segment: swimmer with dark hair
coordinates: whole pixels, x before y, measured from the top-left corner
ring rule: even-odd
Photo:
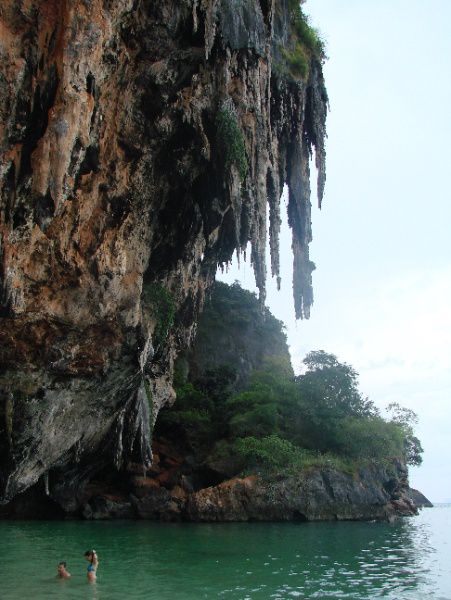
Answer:
[[[98,566],[98,558],[95,550],[87,550],[84,555],[85,559],[90,563],[87,568],[87,578],[89,582],[96,582],[96,574]]]
[[[57,577],[61,579],[67,579],[71,577],[71,575],[67,570],[67,565],[66,561],[62,561],[58,564],[57,569]]]

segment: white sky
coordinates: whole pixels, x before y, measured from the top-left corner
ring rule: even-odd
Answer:
[[[450,149],[451,141],[451,0],[310,0],[304,7],[326,40],[329,58],[324,69],[331,107],[328,119],[327,172],[326,194],[321,213],[314,207],[311,257],[318,267],[313,275],[315,300],[310,321],[295,322],[291,293],[291,240],[286,224],[281,237],[282,290],[278,294],[272,281],[268,283],[268,305],[274,314],[285,322],[295,370],[309,350],[322,349],[353,365],[360,374],[360,390],[382,408],[393,400],[416,411],[420,420],[417,431],[425,450],[423,467],[411,469],[411,484],[435,502],[451,499],[451,412],[448,404],[451,397],[451,179]],[[231,282],[238,278],[244,287],[255,289],[251,266],[243,263],[240,270],[234,267],[222,279]]]

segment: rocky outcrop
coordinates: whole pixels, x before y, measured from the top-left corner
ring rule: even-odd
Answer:
[[[309,52],[306,72],[296,78],[283,68],[284,52],[294,45],[288,0],[238,0],[232,4],[218,0],[91,0],[3,0],[0,13],[0,496],[3,504],[35,485],[66,511],[75,511],[83,504],[85,484],[101,469],[122,469],[130,463],[151,464],[151,428],[162,405],[173,402],[172,374],[175,355],[190,344],[204,297],[219,264],[227,264],[235,250],[244,250],[251,242],[251,258],[261,296],[264,301],[266,228],[269,221],[272,273],[278,277],[279,200],[284,183],[289,184],[289,221],[293,231],[295,305],[297,315],[308,317],[312,298],[308,245],[311,238],[309,164],[312,149],[316,150],[319,201],[324,187],[324,144],[327,101],[319,59]]]
[[[407,494],[410,499],[417,508],[429,507],[427,508],[433,507],[433,504],[419,491],[413,488],[409,488]]]
[[[407,469],[403,463],[396,461],[389,467],[368,464],[353,472],[343,472],[331,467],[311,467],[294,474],[235,476],[229,479],[217,478],[217,474],[192,455],[182,455],[168,440],[160,439],[153,442],[153,467],[143,474],[140,464],[128,465],[128,474],[115,474],[109,470],[83,488],[78,507],[70,516],[89,520],[140,519],[168,522],[181,521],[204,522],[288,521],[370,520],[391,521],[399,517],[416,515],[418,506],[412,501],[407,481]],[[17,496],[12,502],[0,508],[0,518],[63,518],[68,514],[58,504],[46,495],[44,485],[34,487]]]
[[[416,514],[416,508],[399,485],[399,476],[403,473],[389,474],[382,468],[369,468],[361,468],[356,474],[347,474],[331,469],[312,469],[290,477],[281,476],[275,480],[267,482],[254,476],[229,480],[219,485],[201,490],[190,496],[187,511],[190,519],[196,521],[308,521],[331,520],[391,520],[399,516],[406,516]],[[402,466],[398,464],[398,469],[402,471]]]
[[[417,508],[404,484],[407,471],[402,463],[396,462],[394,469],[372,466],[363,467],[354,473],[344,473],[332,468],[311,468],[294,475],[281,475],[267,479],[254,475],[229,479],[216,485],[194,489],[196,474],[182,463],[168,471],[162,470],[157,476],[143,477],[136,481],[128,498],[98,488],[85,505],[82,516],[88,519],[109,519],[129,517],[163,521],[225,522],[262,521],[380,520],[391,521],[400,516],[410,516],[417,513]]]

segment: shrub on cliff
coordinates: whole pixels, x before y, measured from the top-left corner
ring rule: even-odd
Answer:
[[[287,76],[296,81],[307,79],[312,57],[321,62],[325,61],[326,55],[324,42],[321,38],[319,31],[312,26],[308,17],[301,8],[299,0],[289,0],[290,17],[289,44],[285,47],[279,46],[280,60],[275,60],[273,67],[275,72]]]
[[[229,476],[239,472],[246,473],[258,473],[265,476],[272,476],[282,473],[286,475],[296,475],[301,471],[316,468],[331,468],[351,474],[356,468],[356,461],[329,453],[322,453],[298,447],[285,438],[276,434],[263,437],[250,436],[238,438],[233,441],[223,440],[217,443],[207,460],[207,464],[216,471],[220,471]]]
[[[302,455],[301,450],[285,439],[280,437],[276,434],[272,434],[261,438],[250,436],[237,439],[233,445],[233,449],[238,456],[242,458],[247,469],[251,468],[258,469],[262,467],[269,470],[290,470],[294,468],[301,468],[302,464]]]
[[[177,389],[177,404],[176,409],[167,409],[161,411],[157,423],[157,431],[161,434],[169,435],[184,441],[191,449],[199,451],[205,445],[209,446],[213,444],[216,432],[213,421],[214,407],[213,401],[200,390],[195,388],[191,383],[186,383]]]
[[[215,371],[217,380],[223,372],[228,376],[233,372],[233,380],[229,377],[227,384],[223,385],[223,390],[228,386],[240,391],[248,386],[249,377],[253,370],[259,370],[267,360],[279,362],[280,370],[289,370],[289,376],[293,376],[283,323],[274,317],[266,308],[262,308],[255,294],[243,289],[237,283],[230,285],[216,281],[207,300],[198,325],[196,340],[192,351],[187,357],[187,368],[191,382],[202,389],[206,389],[206,379],[210,378],[209,372]]]
[[[248,388],[243,392],[231,396],[225,404],[229,433],[229,437],[236,438],[247,436],[264,436],[282,432],[294,395],[295,390],[290,371],[283,358],[263,361],[262,370],[254,371],[249,379]]]
[[[285,465],[293,465],[295,455],[299,465],[327,464],[324,458],[333,456],[348,465],[350,460],[357,464],[366,460],[382,463],[401,457],[407,464],[420,464],[422,448],[412,431],[413,412],[394,406],[394,417],[388,421],[382,418],[374,404],[360,393],[358,386],[358,374],[349,364],[339,362],[335,356],[322,351],[310,352],[303,361],[307,368],[304,374],[293,378],[289,372],[284,372],[276,362],[267,362],[261,371],[255,371],[251,377],[246,391],[231,396],[225,403],[228,437],[235,453],[254,462],[258,459],[263,466],[269,467],[272,444],[285,449]],[[293,447],[305,454],[295,454]],[[288,446],[278,441],[283,440]]]
[[[309,17],[305,14],[300,5],[299,0],[290,0],[291,25],[298,40],[302,45],[316,57],[321,60],[325,58],[325,45],[318,30],[311,25]]]
[[[226,107],[222,107],[218,112],[216,116],[216,136],[218,147],[225,163],[225,168],[229,171],[232,165],[237,168],[241,181],[244,182],[249,168],[244,141],[244,137],[235,114],[231,108]]]

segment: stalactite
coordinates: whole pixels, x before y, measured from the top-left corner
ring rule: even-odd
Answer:
[[[218,0],[202,0],[202,8],[204,12],[205,16],[205,56],[208,61],[215,40],[216,32],[216,27],[217,10]]]
[[[119,413],[117,418],[114,437],[113,462],[114,465],[117,470],[121,469],[123,462],[123,441],[124,421],[126,410],[125,406]]]
[[[293,268],[293,290],[296,318],[308,318],[310,313],[310,307],[313,301],[312,282],[311,276],[312,264],[309,259],[309,244],[312,238],[311,225],[310,180],[309,163],[310,155],[308,146],[302,134],[299,130],[291,148],[288,183],[289,187],[289,195],[288,212],[289,224],[292,230]]]
[[[326,178],[326,161],[325,140],[327,136],[326,131],[326,121],[328,106],[328,98],[321,67],[314,60],[311,67],[311,75],[307,95],[305,124],[305,131],[310,147],[315,149],[315,164],[318,171],[317,182],[317,195],[319,208],[321,208]]]
[[[152,462],[150,422],[149,400],[148,400],[144,382],[141,382],[126,410],[126,414],[122,436],[122,442],[123,446],[122,453],[122,460],[132,460],[134,456],[143,466],[143,468],[148,468]]]
[[[272,276],[277,278],[277,288],[280,289],[280,259],[279,240],[281,223],[280,212],[280,196],[279,187],[275,182],[275,173],[268,168],[267,181],[269,211],[269,231],[270,245],[271,267],[271,272]]]
[[[248,165],[248,175],[245,181],[239,181],[236,168],[228,175],[226,188],[234,225],[227,234],[226,260],[230,260],[233,249],[240,253],[251,242],[251,261],[260,298],[264,301],[266,294],[266,241],[268,229],[271,261],[271,273],[280,288],[279,238],[280,234],[280,203],[284,183],[289,187],[288,217],[293,237],[293,292],[296,318],[308,318],[313,297],[311,273],[314,267],[309,258],[308,246],[311,240],[311,221],[309,161],[314,152],[317,171],[317,194],[319,208],[323,197],[325,181],[325,125],[328,103],[320,62],[312,57],[307,80],[294,81],[272,73],[271,43],[266,43],[266,53],[256,61],[250,61],[245,52],[233,52],[229,49],[237,45],[237,39],[222,38],[225,58],[220,69],[220,81],[217,85],[223,96],[220,104],[236,117],[244,135]],[[217,31],[215,17],[221,9],[217,1],[203,3],[205,18],[205,56],[210,56]],[[268,40],[274,33],[274,5],[269,14]],[[247,45],[260,52],[250,27]],[[247,4],[244,0],[236,5],[237,12]],[[236,16],[237,20],[244,19],[244,14]]]

